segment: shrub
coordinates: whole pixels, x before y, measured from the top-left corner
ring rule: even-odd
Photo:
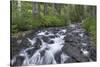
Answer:
[[[31,26],[32,24],[32,29],[35,29],[41,27],[41,19],[34,19],[33,21],[32,19]]]
[[[96,45],[96,19],[93,17],[89,17],[85,19],[83,23],[83,27],[87,30],[86,31],[90,33],[91,38],[94,42]]]
[[[29,20],[27,20],[29,19],[25,20],[25,17],[20,17],[16,20],[13,21],[15,21],[14,24],[15,26],[16,24],[16,28],[19,30],[17,31],[25,31],[31,29],[32,27]]]
[[[64,26],[64,22],[65,23],[63,19],[59,17],[55,16],[42,16],[41,19],[42,26],[47,27],[48,27],[52,26],[50,27],[55,26]]]

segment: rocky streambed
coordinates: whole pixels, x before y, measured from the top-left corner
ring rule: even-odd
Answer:
[[[94,47],[91,40],[90,39],[89,34],[80,26],[82,25],[78,23],[76,24],[71,24],[67,27],[57,27],[42,29],[34,31],[30,31],[32,32],[26,35],[21,39],[19,40],[15,38],[11,38],[11,63],[10,61],[11,66],[15,66],[36,65],[55,64],[70,63],[83,62],[87,62],[96,61],[96,47]]]

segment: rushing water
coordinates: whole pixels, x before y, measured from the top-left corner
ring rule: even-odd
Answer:
[[[66,29],[59,29],[61,30],[57,31],[58,32],[54,34],[52,31],[46,31],[48,30],[43,31],[39,31],[36,36],[32,39],[28,38],[27,39],[30,43],[30,44],[33,46],[21,51],[19,55],[19,56],[23,56],[25,59],[23,61],[22,65],[26,65],[41,64],[57,64],[57,63],[54,56],[55,56],[56,53],[62,51],[62,47],[64,46],[64,39],[66,31]],[[34,52],[36,53],[33,53],[33,54],[30,58],[27,52],[28,51],[34,49],[35,49],[34,44],[35,46],[36,38],[41,39],[39,40],[43,43],[39,46],[40,48],[39,49]],[[68,57],[66,54],[62,53],[61,56],[61,63],[65,63],[64,62]],[[44,37],[44,36],[50,39],[48,40],[54,42],[52,43],[48,43],[43,41],[42,37]],[[13,58],[12,63],[13,64],[16,60],[16,58]],[[43,57],[41,54],[44,52]],[[52,38],[48,37],[51,36],[52,36]],[[47,33],[49,34],[46,34]]]
[[[54,64],[65,63],[65,61],[67,61],[70,57],[70,56],[63,52],[62,49],[64,47],[65,43],[64,37],[66,36],[67,30],[66,28],[58,28],[60,29],[51,30],[53,29],[49,30],[40,30],[37,32],[36,33],[34,37],[32,38],[28,38],[28,37],[26,38],[31,45],[29,45],[31,46],[25,49],[22,49],[19,54],[19,55],[14,56],[12,60],[11,61],[11,65],[17,65],[15,64],[24,65],[34,65],[49,64]],[[85,55],[83,56],[88,56],[89,52],[85,49],[82,48],[80,51]],[[80,29],[76,29],[71,32],[79,32],[82,30]],[[79,33],[79,36],[82,38],[84,35],[84,33]],[[73,25],[70,25],[70,28],[74,28],[77,26]],[[87,43],[80,43],[84,46],[87,46]]]

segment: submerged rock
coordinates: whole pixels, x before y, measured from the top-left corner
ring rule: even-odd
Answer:
[[[94,47],[93,46],[90,50],[90,58],[94,61],[98,60],[96,58],[96,48]]]
[[[16,50],[10,50],[15,52],[14,53],[10,55],[13,57],[11,58],[12,60],[10,61],[14,60],[14,63],[11,65],[19,65],[17,66],[22,65],[30,65],[34,64],[38,65],[45,64],[55,64],[68,63],[83,62],[87,62],[93,60],[91,61],[96,61],[96,48],[94,47],[93,46],[91,42],[90,38],[86,31],[82,28],[80,24],[73,24],[67,27],[50,28],[38,30],[37,31],[33,33],[33,32],[24,37],[21,41],[20,46],[14,46],[16,47],[11,46],[12,48],[19,49],[16,55]],[[15,41],[13,41],[11,42],[16,44],[18,43],[15,38]],[[22,51],[23,57],[19,57],[21,53]],[[16,56],[17,54],[17,58]],[[16,61],[15,59],[16,57]]]
[[[40,48],[40,47],[42,44],[41,39],[37,38],[36,37],[36,42],[34,44],[35,49],[36,48]]]

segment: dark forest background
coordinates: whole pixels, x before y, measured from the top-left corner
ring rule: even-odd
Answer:
[[[11,9],[10,7],[11,11],[11,17],[10,15],[11,21],[11,36],[18,36],[24,32],[30,30],[38,29],[42,28],[55,27],[62,27],[70,25],[68,24],[78,23],[82,23],[83,28],[87,30],[86,31],[90,34],[91,38],[95,44],[96,42],[96,6],[86,5],[80,5],[70,4],[50,3],[40,2],[36,2],[20,1],[16,1],[12,0],[11,2],[10,0]]]

